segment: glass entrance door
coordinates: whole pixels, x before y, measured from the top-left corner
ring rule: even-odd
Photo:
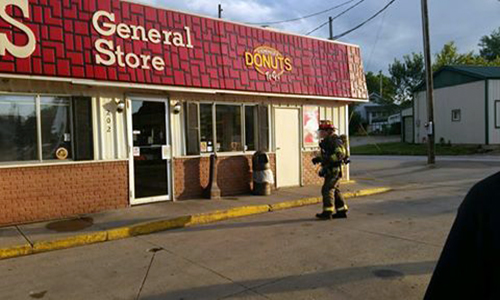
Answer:
[[[169,144],[167,110],[166,102],[149,101],[139,100],[132,100],[132,135],[133,175],[134,189],[133,191],[132,204],[137,204],[158,201],[169,200]]]

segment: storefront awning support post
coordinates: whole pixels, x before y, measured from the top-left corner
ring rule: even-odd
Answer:
[[[218,160],[217,149],[216,116],[216,105],[212,103],[212,113],[213,135],[213,149],[214,153],[210,157],[210,180],[209,185],[207,189],[207,193],[209,197],[209,199],[214,200],[219,200],[221,197],[221,192],[218,186],[217,181],[217,174]]]
[[[217,183],[217,173],[218,157],[216,153],[215,153],[210,156],[210,181],[206,191],[207,193],[208,198],[212,200],[220,200],[221,196],[221,191]]]

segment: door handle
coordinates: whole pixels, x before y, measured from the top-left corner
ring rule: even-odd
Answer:
[[[279,147],[277,147],[276,150],[281,150],[281,148]]]

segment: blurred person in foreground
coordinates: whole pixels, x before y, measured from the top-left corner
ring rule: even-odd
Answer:
[[[436,267],[424,298],[425,300],[444,299],[500,299],[500,172],[475,185],[469,192],[458,209],[458,213]]]

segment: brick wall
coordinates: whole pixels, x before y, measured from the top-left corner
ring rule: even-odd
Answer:
[[[180,200],[198,198],[202,197],[204,189],[208,186],[210,173],[209,171],[210,165],[210,157],[194,157],[192,158],[174,158],[174,194],[175,199]],[[217,182],[223,196],[227,196],[250,193],[252,188],[252,155],[242,155],[240,156],[220,156],[218,160],[218,175]],[[270,154],[271,169],[275,175],[275,158],[274,154]]]
[[[306,152],[302,152],[303,175],[303,181],[304,185],[323,185],[323,178],[319,177],[318,174],[320,170],[320,165],[316,165],[316,166],[312,164],[312,160],[315,156],[315,151],[308,151]],[[346,180],[347,169],[344,165],[343,173],[344,177],[341,179]]]
[[[317,185],[322,184],[322,178],[318,176],[318,173],[320,169],[320,165],[314,165],[312,164],[312,160],[315,156],[315,152],[311,151],[307,152],[302,152],[303,175],[303,181],[304,185]]]
[[[128,206],[128,162],[117,162],[93,163],[32,167],[0,168],[0,225],[24,223],[67,217],[113,209],[122,208]]]

